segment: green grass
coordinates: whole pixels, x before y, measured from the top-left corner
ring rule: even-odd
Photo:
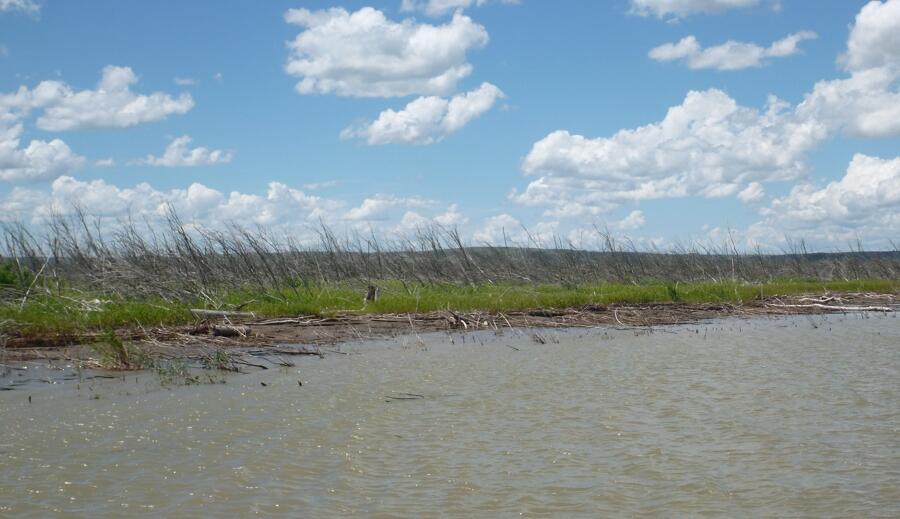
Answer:
[[[7,303],[0,304],[0,321],[24,335],[38,335],[52,333],[74,333],[87,330],[92,331],[108,330],[125,326],[148,326],[177,324],[187,322],[191,319],[189,305],[169,303],[161,300],[141,301],[113,300],[108,304],[90,305],[80,304],[73,295],[70,299],[44,296],[33,296],[22,309],[18,300]]]
[[[329,315],[337,313],[391,313],[424,312],[449,309],[461,312],[479,310],[504,312],[535,308],[563,308],[594,304],[638,304],[671,302],[692,303],[738,303],[766,296],[832,292],[863,292],[896,293],[900,287],[900,280],[871,279],[852,281],[821,281],[787,280],[759,284],[741,283],[683,283],[653,282],[638,284],[585,284],[576,286],[509,284],[460,285],[450,284],[406,286],[398,282],[380,282],[381,296],[376,303],[363,303],[364,285],[352,284],[266,290],[255,289],[233,290],[216,295],[222,309],[240,308],[263,317],[307,315]],[[5,328],[23,335],[36,335],[92,332],[129,327],[171,325],[192,322],[189,308],[212,308],[208,301],[197,300],[173,303],[155,299],[141,300],[95,297],[109,301],[101,304],[83,303],[96,298],[72,293],[62,297],[34,295],[22,309],[18,300],[0,304],[0,320]]]

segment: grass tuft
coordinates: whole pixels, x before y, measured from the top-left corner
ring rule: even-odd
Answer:
[[[90,344],[91,349],[99,356],[98,361],[102,369],[113,370],[140,370],[146,368],[146,358],[143,354],[140,349],[132,345],[128,345],[120,339],[112,329],[108,329],[104,334],[102,339]]]

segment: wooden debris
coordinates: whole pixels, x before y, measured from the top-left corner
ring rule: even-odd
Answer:
[[[211,326],[213,336],[222,337],[241,337],[246,338],[250,332],[250,327],[245,326],[221,325]]]
[[[768,303],[766,306],[782,308],[817,308],[830,311],[849,312],[893,312],[894,308],[883,306],[845,306],[827,305],[819,303],[801,304],[786,304]]]
[[[226,311],[218,310],[194,309],[190,309],[190,311],[195,317],[202,318],[231,318],[252,319],[256,319],[256,314],[251,312]]]

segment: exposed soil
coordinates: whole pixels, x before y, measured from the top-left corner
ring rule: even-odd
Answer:
[[[352,340],[389,337],[403,334],[440,331],[497,330],[508,328],[550,328],[607,326],[622,328],[651,328],[655,326],[691,323],[711,319],[736,316],[768,316],[872,311],[891,312],[897,309],[897,294],[849,294],[840,294],[776,297],[750,301],[738,305],[717,303],[709,304],[674,303],[595,305],[564,309],[538,309],[510,312],[465,312],[443,311],[419,314],[337,315],[329,317],[309,316],[267,319],[236,318],[199,320],[191,325],[146,329],[120,329],[116,334],[122,339],[136,342],[145,347],[158,348],[169,354],[191,355],[211,348],[282,348],[286,345],[303,345],[315,348]],[[7,337],[4,355],[7,361],[88,358],[92,351],[84,345],[101,339],[99,334]]]

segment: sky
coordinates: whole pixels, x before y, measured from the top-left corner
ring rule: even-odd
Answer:
[[[234,223],[307,239],[320,221],[345,232],[403,235],[434,224],[457,229],[471,243],[553,244],[554,237],[580,247],[595,246],[599,228],[631,239],[637,246],[665,248],[678,244],[735,242],[740,248],[782,250],[801,239],[816,250],[893,249],[900,243],[900,0],[662,0],[556,1],[536,0],[240,1],[0,0],[0,220],[40,227],[50,215],[81,208],[112,226],[126,218],[160,219],[171,206],[191,225],[213,227]]]

